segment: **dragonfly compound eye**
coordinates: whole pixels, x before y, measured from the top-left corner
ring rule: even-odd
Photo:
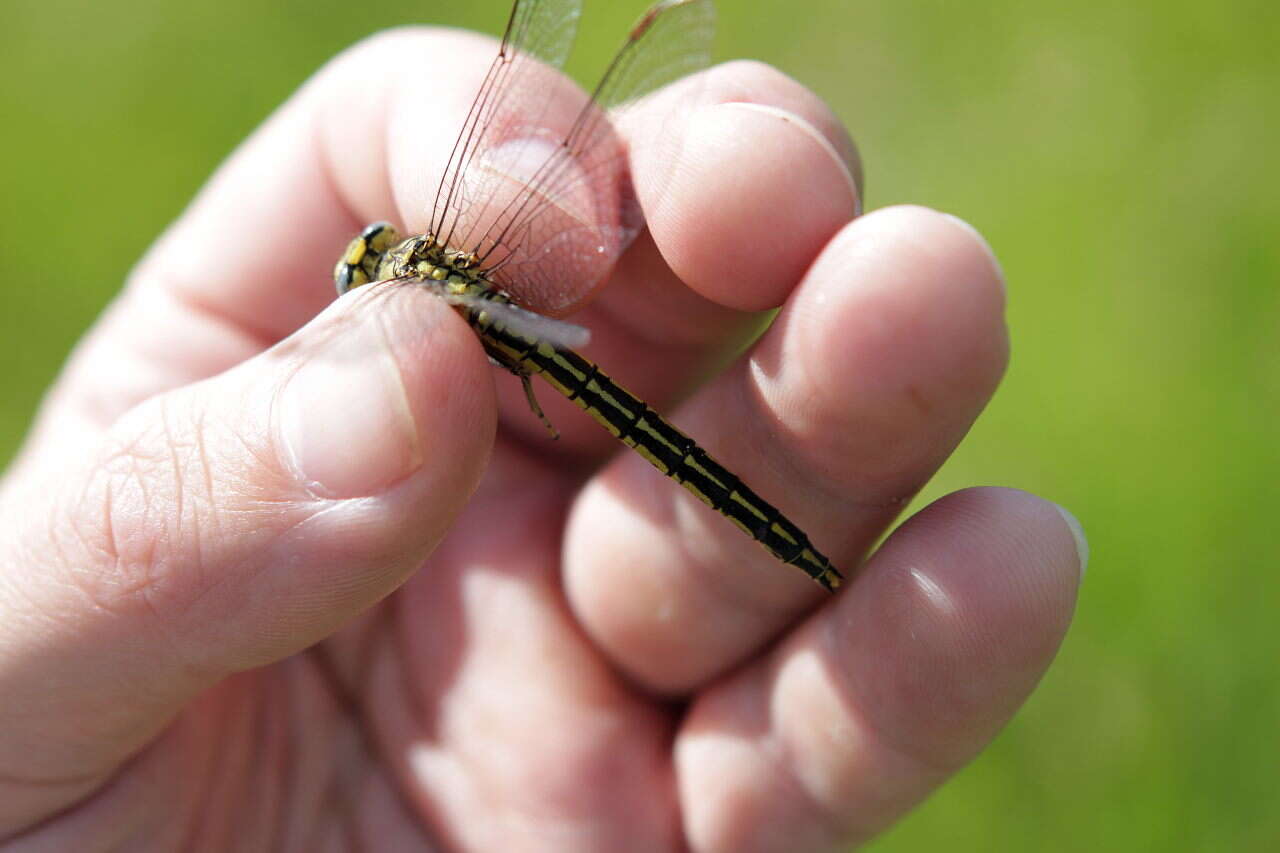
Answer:
[[[377,222],[368,226],[350,242],[334,269],[334,283],[339,296],[350,290],[375,280],[379,264],[386,251],[399,242],[399,235],[393,226],[385,222]]]

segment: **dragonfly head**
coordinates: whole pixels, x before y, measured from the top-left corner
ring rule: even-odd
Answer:
[[[376,280],[378,267],[385,253],[400,241],[398,233],[393,226],[385,222],[377,222],[368,226],[350,242],[334,269],[334,280],[338,295],[344,294],[350,290]]]

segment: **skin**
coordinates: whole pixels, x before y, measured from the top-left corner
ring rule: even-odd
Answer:
[[[594,330],[591,354],[798,523],[852,580],[833,598],[765,552],[544,388],[541,399],[564,437],[551,445],[511,379],[493,371],[466,325],[435,297],[406,288],[375,302],[358,291],[331,306],[326,274],[336,253],[365,222],[388,217],[413,228],[429,201],[420,170],[450,144],[429,123],[456,126],[493,47],[461,33],[415,30],[384,34],[339,56],[246,142],[140,264],[125,289],[72,356],[0,494],[0,850],[831,850],[869,838],[894,822],[986,747],[1043,676],[1069,624],[1084,561],[1079,529],[1055,505],[1016,490],[969,489],[944,498],[907,521],[859,566],[901,507],[955,447],[993,392],[1007,362],[1003,277],[984,241],[961,222],[924,208],[887,208],[856,219],[861,169],[848,135],[815,96],[770,68],[740,62],[708,72],[701,105],[668,120],[678,149],[637,153],[633,175],[651,227],[622,259],[607,288],[573,319]],[[755,310],[782,306],[776,324],[745,355],[724,362]]]

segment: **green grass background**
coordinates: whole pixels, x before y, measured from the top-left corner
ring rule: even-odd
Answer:
[[[994,244],[1010,280],[1011,370],[993,405],[924,497],[975,483],[1021,486],[1071,507],[1088,530],[1094,553],[1074,628],[1042,688],[992,749],[872,849],[881,851],[1280,850],[1280,635],[1276,575],[1280,294],[1277,16],[1268,2],[989,2],[810,0],[720,0],[719,58],[755,57],[777,65],[824,95],[853,130],[866,159],[871,207],[910,200],[950,210],[976,224]],[[407,22],[440,22],[497,32],[505,20],[507,0],[171,3],[158,0],[4,0],[5,64],[0,79],[0,267],[7,281],[0,311],[0,461],[14,452],[38,400],[70,347],[117,288],[130,266],[233,146],[328,57],[368,32]],[[596,0],[588,6],[576,69],[599,68],[643,3]]]

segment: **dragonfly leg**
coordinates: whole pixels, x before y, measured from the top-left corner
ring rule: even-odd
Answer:
[[[549,420],[545,414],[537,400],[534,392],[530,375],[527,373],[518,374],[520,379],[529,405],[531,409],[537,416],[548,430],[552,439],[555,440],[559,438],[559,433]]]

